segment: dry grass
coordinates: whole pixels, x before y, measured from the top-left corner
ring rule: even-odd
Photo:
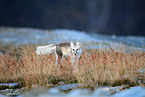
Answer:
[[[15,50],[15,53],[6,55],[1,55],[0,58],[0,69],[1,73],[0,78],[0,82],[18,82],[25,86],[29,88],[34,84],[38,85],[39,86],[46,86],[49,84],[58,84],[59,81],[62,81],[66,83],[76,83],[76,82],[90,86],[94,87],[97,85],[103,86],[106,85],[112,86],[121,85],[127,84],[131,86],[134,85],[144,85],[145,81],[145,72],[140,72],[136,70],[145,69],[145,52],[134,52],[130,53],[118,51],[117,52],[112,49],[107,51],[97,50],[87,50],[83,52],[77,67],[77,65],[74,69],[70,64],[69,59],[69,57],[62,61],[59,71],[58,69],[55,65],[55,58],[54,54],[39,56],[38,57],[35,53],[35,46],[29,46],[24,48],[24,47],[20,50]]]

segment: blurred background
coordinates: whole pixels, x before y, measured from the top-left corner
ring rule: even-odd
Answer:
[[[104,34],[113,35],[111,34],[118,35],[122,35],[145,36],[145,0],[0,0],[0,26],[17,27],[27,27],[45,29],[73,29],[90,33]]]

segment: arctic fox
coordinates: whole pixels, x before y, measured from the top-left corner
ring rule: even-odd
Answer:
[[[36,54],[38,55],[42,55],[49,54],[54,52],[56,57],[56,61],[55,65],[58,65],[59,66],[58,62],[62,61],[63,57],[66,56],[70,56],[70,61],[73,65],[74,63],[74,62],[79,60],[82,50],[81,48],[81,44],[78,40],[78,42],[61,43],[57,44],[52,44],[44,46],[38,46],[36,49]]]

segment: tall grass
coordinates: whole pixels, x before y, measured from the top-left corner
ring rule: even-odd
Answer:
[[[58,70],[58,68],[55,64],[55,55],[53,54],[39,56],[35,54],[35,46],[27,46],[29,47],[24,47],[20,50],[16,50],[13,54],[1,55],[0,56],[0,71],[1,73],[0,78],[0,82],[16,82],[20,83],[28,88],[29,88],[34,84],[40,86],[48,86],[48,84],[58,84],[58,82],[62,81],[66,83],[75,83],[86,84],[84,85],[95,87],[96,85],[105,86],[107,85],[112,86],[128,84],[129,85],[144,85],[145,81],[145,72],[141,72],[137,71],[140,70],[145,69],[145,52],[130,52],[114,51],[113,49],[107,50],[84,50],[78,63],[75,67],[72,67],[71,63],[69,61],[69,57],[64,59],[60,64],[60,68]]]

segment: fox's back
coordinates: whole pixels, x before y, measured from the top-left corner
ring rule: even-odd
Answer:
[[[64,55],[69,55],[70,51],[70,43],[58,43],[60,44],[56,44],[56,50],[57,54],[61,56]]]
[[[65,48],[70,47],[70,43],[60,43],[55,45],[58,45],[56,46],[63,47],[67,47]]]

